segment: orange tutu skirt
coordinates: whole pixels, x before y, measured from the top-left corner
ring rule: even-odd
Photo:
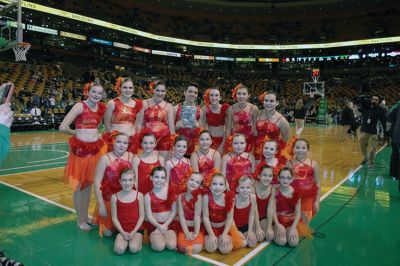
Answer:
[[[81,190],[93,184],[94,176],[97,162],[101,155],[106,154],[107,147],[102,139],[92,143],[84,142],[80,140],[74,136],[69,139],[70,151],[67,163],[64,172],[64,182],[70,184],[74,191]]]
[[[188,240],[185,239],[185,234],[181,231],[179,231],[177,239],[177,250],[182,253],[186,253],[187,250],[188,252],[189,253],[187,254],[192,255],[192,251],[191,253],[192,247],[194,245],[203,245],[204,241],[204,234],[201,229],[197,237],[193,240],[192,241]],[[189,230],[193,230],[191,227]]]
[[[233,250],[235,250],[239,249],[243,247],[243,240],[241,236],[241,234],[234,223],[233,223],[229,231],[229,234],[232,240]],[[218,237],[223,234],[224,228],[225,227],[217,228],[212,227],[212,229],[216,237]]]
[[[111,210],[111,206],[110,201],[103,200],[107,211],[107,216],[108,217],[104,218],[99,215],[99,207],[97,203],[96,205],[92,220],[92,224],[98,224],[99,226],[99,236],[102,237],[103,235],[104,230],[108,230],[114,233],[116,230],[114,226],[112,221]]]

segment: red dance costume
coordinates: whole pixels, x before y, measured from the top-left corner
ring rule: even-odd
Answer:
[[[172,208],[171,202],[169,198],[165,199],[161,199],[157,197],[153,191],[150,191],[149,194],[150,198],[150,202],[152,213],[158,213],[169,212],[173,209]],[[148,230],[147,231],[148,235],[156,229],[154,225],[153,225],[149,222],[145,221],[147,222],[144,222],[143,227]],[[175,222],[172,222],[169,226],[170,231],[171,230],[175,230],[176,229]]]
[[[215,149],[211,160],[208,156],[207,158],[207,156],[210,151],[209,151],[205,154],[201,153],[201,156],[197,150],[196,153],[198,158],[198,162],[199,172],[202,173],[204,178],[203,183],[204,188],[209,188],[211,181],[212,177],[216,172],[214,166],[214,161],[216,152]]]
[[[122,228],[125,232],[129,233],[133,231],[139,219],[139,201],[137,197],[137,194],[134,201],[126,203],[119,200],[117,194],[117,205],[116,203],[117,211],[117,216]]]
[[[186,137],[188,146],[187,148],[186,155],[191,155],[195,150],[195,146],[198,139],[198,136],[200,132],[199,128],[180,128],[176,131],[178,135],[182,135]],[[178,107],[175,119],[177,119],[174,121],[178,121],[181,120],[182,104],[179,104]],[[200,106],[196,106],[196,116],[195,118],[197,122],[199,121],[200,117],[201,110]]]
[[[178,247],[178,251],[182,252],[186,252],[188,248],[189,253],[191,253],[191,249],[193,245],[197,244],[199,245],[203,245],[204,241],[204,233],[200,230],[199,234],[198,235],[194,240],[190,241],[185,239],[185,236],[183,230],[179,226],[178,239],[177,237]],[[187,201],[185,197],[185,194],[181,194],[181,203],[184,214],[184,217],[186,221],[194,221],[195,213],[195,202]],[[194,228],[192,227],[188,227],[189,232],[194,232]]]
[[[64,181],[72,186],[72,187],[75,192],[78,188],[81,190],[93,184],[94,175],[97,162],[100,156],[105,153],[105,148],[104,141],[100,139],[94,142],[85,142],[73,136],[69,139],[70,151],[64,174]],[[75,119],[74,123],[76,129],[97,129],[100,124],[106,110],[106,106],[102,103],[98,103],[96,112],[92,111],[84,101],[82,102],[83,109],[82,113]]]
[[[291,161],[292,168],[294,172],[294,180],[292,185],[298,190],[302,198],[301,207],[302,212],[304,213],[309,220],[311,220],[315,214],[314,204],[318,191],[318,187],[314,179],[314,170],[312,166],[312,160],[309,165],[299,161],[293,165]]]
[[[172,160],[170,160],[173,166],[170,171],[170,178],[169,182],[170,190],[173,195],[175,195],[175,198],[180,194],[186,191],[186,183],[192,171],[189,160],[186,158],[181,158],[183,159],[179,159],[178,163],[174,164]]]
[[[156,150],[163,151],[170,151],[171,147],[171,140],[170,133],[168,125],[168,114],[166,110],[167,102],[162,105],[160,103],[152,106],[148,106],[144,113],[144,123],[143,121],[144,127],[142,133],[142,135],[148,132],[154,134],[157,140]]]
[[[100,189],[102,193],[103,200],[107,210],[107,217],[105,218],[99,216],[98,209],[99,205],[96,205],[95,212],[93,216],[93,224],[99,224],[99,233],[101,237],[104,229],[108,229],[110,231],[115,231],[115,229],[112,221],[111,212],[110,200],[112,195],[117,193],[122,189],[119,181],[122,170],[133,167],[130,158],[130,153],[128,153],[128,160],[117,158],[112,161],[108,153],[107,154],[110,164],[106,167],[102,181]]]
[[[221,108],[220,113],[213,113],[211,109],[211,106],[206,106],[206,122],[208,126],[215,127],[225,126],[226,114],[229,107],[229,104],[225,103],[221,105]],[[212,136],[212,143],[211,148],[217,150],[220,146],[223,141],[223,136]]]
[[[256,199],[258,212],[260,221],[267,218],[267,210],[269,202],[270,196],[270,195],[266,198],[265,199],[261,199],[256,192]]]
[[[250,196],[249,199],[249,203],[247,207],[241,208],[237,208],[235,203],[234,214],[234,221],[240,232],[244,233],[248,231],[248,223],[250,214],[251,206]]]
[[[150,176],[152,169],[158,166],[161,166],[159,159],[156,162],[152,163],[147,163],[140,159],[140,162],[138,166],[138,191],[142,193],[144,195],[151,191],[153,187],[152,181],[150,180]]]
[[[290,227],[293,223],[295,218],[295,211],[296,205],[300,197],[299,193],[295,190],[294,189],[293,194],[291,198],[289,198],[282,194],[279,188],[278,188],[276,192],[275,199],[276,197],[276,210],[278,221],[286,228]]]
[[[137,115],[141,110],[143,106],[143,100],[135,100],[135,106],[131,107],[124,104],[119,98],[114,98],[114,110],[112,114],[111,123],[114,124],[125,124],[134,125]],[[129,143],[128,151],[133,152],[131,153],[138,154],[138,134],[134,134],[136,135],[130,136]],[[110,143],[109,145],[109,152],[110,150]],[[112,145],[111,148],[112,151]]]
[[[226,221],[228,211],[226,207],[224,206],[219,205],[215,202],[211,193],[209,193],[208,196],[209,219],[211,223],[222,223]],[[217,228],[212,227],[212,229],[216,237],[219,237],[223,232],[225,228],[225,226],[221,226],[223,227]]]
[[[278,121],[284,116],[281,115],[275,122],[271,122],[268,118],[261,120],[261,119],[256,122],[256,127],[258,134],[256,141],[254,155],[256,160],[263,160],[264,156],[263,155],[263,143],[265,139],[267,135],[271,140],[275,140],[277,142],[278,146],[278,150],[277,157],[281,157],[281,153],[285,148],[286,144],[281,135],[281,133],[280,129],[277,125]]]
[[[252,164],[250,160],[249,159],[249,154],[245,157],[241,155],[239,155],[232,157],[231,153],[227,153],[230,157],[231,158],[227,161],[226,170],[226,177],[230,187],[231,192],[236,190],[237,183],[239,178],[245,175],[250,176],[252,176]]]
[[[252,123],[252,111],[253,107],[252,105],[248,113],[246,110],[240,110],[236,112],[234,112],[233,117],[233,123],[232,134],[239,133],[243,134],[245,136],[247,145],[245,151],[249,153],[252,149],[254,144],[254,139]]]

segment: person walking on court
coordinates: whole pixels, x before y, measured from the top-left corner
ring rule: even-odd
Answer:
[[[390,165],[390,175],[391,177],[399,179],[399,174],[400,162],[399,158],[400,148],[400,93],[398,98],[399,100],[396,105],[393,106],[389,111],[386,116],[389,123],[390,122],[391,123],[391,127],[389,131],[389,134],[392,140],[392,151]],[[400,189],[400,182],[399,184],[399,191]]]

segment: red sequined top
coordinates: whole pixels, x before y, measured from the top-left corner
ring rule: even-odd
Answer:
[[[161,104],[156,104],[153,106],[149,106],[144,112],[144,126],[152,130],[152,132],[161,132],[166,131],[169,135],[169,130],[167,122],[167,112],[166,108],[167,104],[165,102],[165,105],[161,106]]]
[[[213,173],[214,165],[214,160],[216,152],[215,150],[211,159],[207,155],[209,151],[205,154],[201,153],[202,154],[201,156],[197,150],[196,152],[198,159],[197,158],[198,162],[199,172],[203,174],[204,176],[209,174],[212,173]]]
[[[260,220],[265,219],[267,216],[267,209],[270,197],[270,195],[266,198],[265,199],[261,199],[256,192],[256,198],[257,206],[259,217]]]
[[[277,125],[277,122],[284,116],[280,116],[275,122],[271,122],[269,119],[257,120],[256,124],[256,128],[258,133],[258,139],[264,139],[267,134],[270,139],[278,141],[281,137],[281,133],[280,129]]]
[[[314,177],[314,169],[312,166],[312,162],[311,160],[311,165],[306,164],[302,162],[299,162],[293,165],[291,161],[291,163],[294,174],[294,180],[292,184],[293,187],[298,190],[301,195],[307,197],[314,197],[316,196],[318,191],[318,187],[315,182]]]
[[[123,103],[119,98],[115,98],[114,101],[114,110],[112,114],[111,124],[134,124],[136,117],[137,113],[142,109],[143,105],[143,104],[142,100],[135,100],[135,106],[133,107],[128,106]]]
[[[159,160],[153,163],[147,163],[140,159],[140,161],[138,167],[138,191],[142,193],[144,195],[151,191],[153,187],[152,181],[150,179],[150,175],[153,168],[161,165]]]
[[[136,199],[134,201],[126,203],[119,200],[117,194],[117,205],[116,203],[118,221],[119,221],[124,231],[129,233],[132,232],[136,225],[139,219],[139,201],[136,195]]]
[[[100,190],[102,191],[103,200],[108,201],[110,201],[112,195],[120,191],[121,190],[121,186],[119,182],[120,178],[121,171],[127,168],[131,168],[132,166],[130,158],[130,154],[129,152],[128,159],[129,160],[127,160],[120,158],[116,158],[116,159],[112,161],[108,153],[107,155],[110,161],[110,164],[106,167],[103,178],[101,184]]]
[[[211,109],[211,106],[206,106],[206,120],[208,125],[214,127],[224,126],[225,124],[225,120],[227,111],[229,107],[229,104],[225,103],[221,105],[220,113],[213,113]]]
[[[252,203],[251,205],[250,197],[249,199],[249,203],[247,207],[243,208],[237,208],[235,203],[234,214],[234,221],[237,227],[242,227],[248,225],[249,218]]]
[[[227,211],[225,206],[218,205],[214,200],[212,195],[210,192],[208,195],[208,200],[209,218],[210,222],[215,223],[220,223],[225,222],[227,215]]]
[[[82,101],[83,109],[82,113],[78,116],[76,118],[74,122],[76,130],[77,129],[97,129],[100,124],[106,110],[106,107],[104,103],[100,103],[100,101],[97,105],[97,111],[95,112],[90,109],[85,101]]]
[[[151,209],[153,213],[158,213],[171,211],[171,205],[169,200],[167,199],[161,199],[157,197],[153,191],[150,191],[149,193],[150,197]]]
[[[237,180],[241,177],[245,175],[250,176],[252,175],[252,164],[250,160],[249,161],[249,156],[248,154],[246,158],[241,155],[236,156],[234,157],[229,153],[228,155],[232,158],[227,161],[226,170],[226,177],[230,186],[235,189],[236,187]]]
[[[169,182],[171,190],[177,195],[186,191],[186,182],[191,172],[191,167],[189,161],[185,158],[181,159],[180,159],[178,163],[174,164],[172,160],[170,160],[173,166],[170,171],[170,180]]]
[[[187,201],[184,194],[181,194],[181,203],[184,214],[184,216],[187,221],[192,221],[194,220],[195,212],[194,204],[189,204],[191,203]]]
[[[280,223],[286,228],[292,225],[295,217],[295,213],[296,205],[300,197],[299,193],[295,190],[294,189],[293,194],[291,198],[289,198],[282,194],[279,188],[278,188],[276,192],[276,197],[275,195],[276,203],[276,209],[277,217]]]
[[[234,112],[233,117],[233,126],[232,133],[241,133],[248,137],[253,135],[252,128],[252,111],[253,107],[252,105],[248,113],[246,110],[240,110],[236,112]]]

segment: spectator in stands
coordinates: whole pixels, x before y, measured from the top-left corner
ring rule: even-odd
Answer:
[[[360,146],[362,154],[364,158],[361,164],[368,162],[368,167],[370,170],[374,170],[374,163],[378,136],[377,135],[377,125],[379,120],[382,125],[384,133],[386,130],[386,125],[385,112],[379,105],[380,100],[379,95],[372,95],[370,100],[363,98],[359,99],[361,106],[359,110],[362,116],[361,125],[361,129]]]
[[[50,109],[51,107],[53,114],[54,112],[54,110],[56,103],[55,97],[52,95],[49,99],[50,105]]]
[[[399,158],[400,148],[400,92],[398,95],[398,102],[391,108],[387,114],[387,119],[391,124],[391,126],[389,132],[389,136],[391,137],[392,141],[392,151],[390,165],[390,176],[391,176],[396,179],[399,179],[399,172],[400,162]],[[399,191],[400,189],[400,182],[399,184]]]

